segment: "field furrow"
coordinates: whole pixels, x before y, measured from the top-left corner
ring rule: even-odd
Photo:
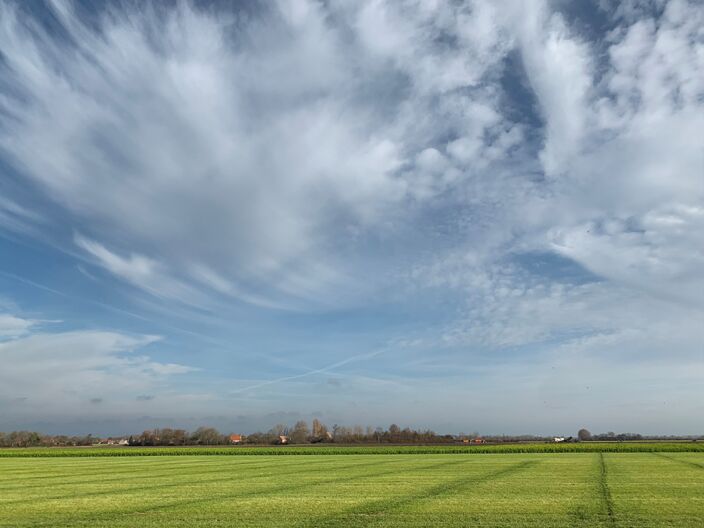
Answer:
[[[297,528],[361,526],[378,527],[465,526],[533,528],[557,527],[646,528],[701,527],[704,516],[704,453],[574,453],[480,454],[460,458],[456,454],[277,456],[192,456],[65,458],[0,458],[0,527],[88,527],[92,528],[282,526]]]

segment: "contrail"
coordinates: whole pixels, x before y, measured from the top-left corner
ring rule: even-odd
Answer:
[[[198,337],[204,338],[214,344],[224,346],[198,333],[155,321],[135,313],[98,301],[73,296],[45,285],[5,271],[0,270],[0,275],[71,300],[93,304],[107,309],[116,312],[139,319],[146,322]],[[375,357],[388,350],[388,346],[369,353],[356,355],[318,369],[311,370],[303,373],[264,381],[239,389],[230,392],[230,394],[238,394],[266,386],[288,381],[299,379],[318,374],[325,373],[337,368],[353,362],[366,360]]]
[[[327,372],[339,367],[356,361],[360,361],[377,356],[389,349],[387,348],[384,348],[365,354],[356,355],[330,365],[321,368],[308,371],[300,374],[263,381],[259,383],[230,392],[230,394],[237,394],[265,386],[293,380]]]
[[[83,302],[99,306],[109,310],[147,322],[155,324],[159,324],[141,315],[98,301],[79,297],[68,294],[45,285],[5,271],[0,270],[0,275],[5,277],[33,287],[62,297],[74,301]]]
[[[193,336],[201,339],[224,350],[232,350],[227,345],[206,335],[149,318],[141,315],[103,302],[68,294],[45,285],[0,269],[0,276],[8,278],[33,287],[62,297],[80,303],[86,303],[101,307],[116,313],[122,314],[165,329]]]

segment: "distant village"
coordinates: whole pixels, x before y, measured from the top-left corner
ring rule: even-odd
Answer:
[[[340,444],[445,444],[468,445],[528,442],[543,442],[562,443],[592,441],[685,440],[698,441],[702,437],[682,436],[646,436],[634,433],[613,433],[593,434],[585,429],[580,429],[575,436],[497,435],[480,435],[476,433],[438,434],[430,430],[417,430],[392,424],[387,429],[357,426],[350,427],[335,425],[330,428],[315,418],[311,424],[301,420],[290,426],[279,424],[267,431],[248,434],[234,433],[224,434],[212,427],[201,427],[191,432],[184,429],[165,428],[146,430],[139,434],[111,437],[51,435],[28,431],[0,432],[0,447],[81,446],[131,446],[240,445],[275,445],[333,443]]]

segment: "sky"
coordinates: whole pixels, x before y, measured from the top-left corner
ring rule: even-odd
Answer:
[[[29,429],[52,433],[129,434],[148,428],[209,426],[244,433],[315,416],[328,424],[417,427],[445,433],[572,434],[579,430],[701,435],[704,410],[704,6],[699,0],[472,1],[466,0],[289,0],[236,2],[20,2],[0,2],[0,430]]]

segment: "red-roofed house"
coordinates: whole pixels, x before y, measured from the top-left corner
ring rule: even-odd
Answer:
[[[239,444],[241,443],[243,438],[242,435],[238,434],[231,434],[229,438],[230,438],[230,442],[233,444]]]

